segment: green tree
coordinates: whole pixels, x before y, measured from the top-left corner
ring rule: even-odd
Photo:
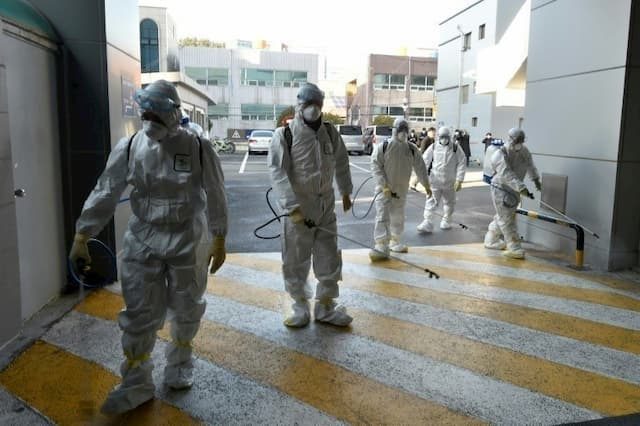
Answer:
[[[295,114],[295,107],[293,106],[289,106],[284,110],[280,113],[277,119],[277,127],[281,127],[286,125],[286,120],[292,118]]]
[[[183,47],[187,46],[200,47],[224,48],[226,43],[213,41],[208,39],[200,39],[196,37],[187,37],[179,40],[179,47]]]
[[[390,116],[383,115],[379,115],[374,118],[372,125],[376,125],[387,126],[392,126],[394,121],[394,118]]]
[[[328,122],[329,122],[335,125],[344,124],[345,120],[341,117],[335,114],[329,113],[323,113],[323,121]]]

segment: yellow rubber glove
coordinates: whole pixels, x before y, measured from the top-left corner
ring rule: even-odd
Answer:
[[[346,194],[342,196],[343,207],[343,211],[346,212],[350,210],[352,206],[352,202],[349,194]]]
[[[520,195],[523,196],[527,197],[531,199],[534,199],[534,195],[526,188],[525,188],[520,191]]]
[[[385,199],[386,198],[391,198],[392,194],[391,190],[388,186],[384,186],[382,189],[382,193]]]
[[[430,187],[430,184],[426,182],[423,182],[422,184],[425,189],[425,191],[428,197],[432,197],[432,191]]]
[[[81,259],[88,265],[91,263],[91,256],[90,258],[87,242],[90,238],[89,236],[79,233],[75,233],[73,244],[69,254],[69,258],[75,267],[78,260]]]
[[[295,224],[299,224],[304,222],[304,217],[300,209],[296,207],[289,213],[289,217],[291,221]]]
[[[462,186],[462,182],[458,181],[457,180],[454,184],[454,191],[457,192],[461,190]]]
[[[542,184],[540,180],[541,179],[534,179],[534,183],[537,190],[540,191],[542,190]]]
[[[210,269],[210,273],[213,274],[222,266],[226,258],[225,241],[225,236],[216,236],[210,248],[209,253],[209,263],[211,264]]]

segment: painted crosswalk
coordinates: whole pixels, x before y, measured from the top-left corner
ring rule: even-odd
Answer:
[[[640,285],[606,276],[576,272],[534,257],[523,262],[504,259],[475,245],[415,248],[404,258],[436,270],[443,277],[437,281],[396,261],[370,263],[364,250],[345,251],[341,299],[355,319],[351,327],[345,330],[314,323],[305,329],[291,330],[281,324],[290,302],[283,289],[279,253],[230,254],[223,268],[208,281],[206,314],[194,345],[197,356],[197,384],[188,392],[172,392],[159,385],[156,400],[117,420],[124,424],[558,424],[640,412]],[[109,389],[119,380],[120,334],[115,318],[124,304],[116,286],[92,293],[0,374],[4,398],[18,398],[42,415],[32,414],[43,424],[107,424],[111,421],[96,412]],[[162,383],[163,354],[169,332],[163,329],[153,354],[156,384]]]

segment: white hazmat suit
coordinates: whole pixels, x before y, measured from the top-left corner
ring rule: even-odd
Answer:
[[[392,132],[392,137],[387,141],[377,144],[371,156],[371,172],[376,183],[375,192],[376,220],[374,230],[375,249],[368,254],[373,261],[387,258],[390,250],[397,252],[408,252],[408,247],[402,243],[402,235],[404,231],[406,196],[409,188],[409,180],[413,169],[422,184],[430,194],[430,187],[426,168],[418,147],[407,141],[408,129],[408,122],[403,119],[396,119]]]
[[[456,192],[460,190],[466,171],[466,160],[465,153],[457,143],[451,140],[449,128],[444,127],[439,130],[439,140],[428,147],[423,156],[426,167],[430,170],[429,178],[433,195],[426,197],[424,212],[424,221],[417,226],[419,232],[433,232],[432,218],[437,207],[442,203],[443,211],[440,228],[444,230],[452,228],[450,224],[456,201]]]
[[[282,245],[282,267],[286,290],[293,299],[293,314],[285,319],[284,324],[291,327],[304,327],[310,321],[309,300],[314,294],[307,281],[312,259],[314,273],[318,281],[315,293],[316,303],[314,309],[315,320],[342,326],[348,325],[352,319],[343,307],[338,305],[332,300],[340,295],[337,281],[341,279],[342,262],[336,236],[337,228],[335,211],[334,176],[343,199],[345,212],[351,205],[349,194],[353,191],[346,147],[335,127],[322,122],[320,113],[324,95],[314,84],[306,83],[299,91],[295,117],[288,126],[276,129],[271,142],[268,158],[272,186],[277,195],[280,208],[290,215],[283,220]],[[307,226],[312,223],[329,231]],[[287,140],[287,132],[291,137],[290,144]]]
[[[494,138],[489,145],[488,145],[484,155],[483,166],[483,181],[490,185],[492,177],[494,173],[492,162],[492,157],[495,152],[501,149],[504,145],[504,141],[501,139],[496,139]]]
[[[491,180],[491,193],[496,213],[493,220],[489,225],[484,242],[485,248],[496,249],[507,249],[502,255],[517,259],[524,259],[524,253],[517,233],[516,218],[517,205],[520,200],[520,194],[533,197],[522,180],[527,174],[534,182],[537,189],[541,190],[540,178],[529,151],[524,144],[525,135],[522,130],[513,128],[509,132],[510,142],[492,155],[491,162],[494,173]],[[500,238],[504,236],[504,242]]]
[[[70,256],[73,262],[80,257],[90,261],[82,241],[99,233],[113,215],[122,193],[128,185],[132,186],[130,200],[132,212],[124,237],[121,267],[121,285],[126,308],[119,314],[118,323],[123,331],[122,344],[126,360],[121,364],[122,382],[108,397],[102,409],[106,414],[115,414],[130,410],[152,398],[154,394],[152,375],[153,363],[150,357],[156,338],[156,332],[163,327],[167,311],[171,322],[171,340],[166,351],[165,383],[172,388],[178,389],[191,387],[193,366],[191,342],[197,332],[206,305],[203,296],[206,287],[208,263],[212,256],[218,268],[224,260],[224,237],[227,231],[227,208],[223,177],[219,160],[211,145],[179,127],[179,112],[161,107],[173,103],[177,107],[180,102],[176,90],[171,83],[159,79],[142,91],[141,107],[144,131],[139,131],[131,138],[123,138],[111,152],[105,169],[85,203],[76,225],[76,238]],[[149,116],[160,120],[149,124]],[[154,97],[167,97],[163,100],[148,100]]]

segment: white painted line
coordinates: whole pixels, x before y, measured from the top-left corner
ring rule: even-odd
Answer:
[[[368,169],[366,169],[357,165],[352,162],[350,162],[350,165],[355,168],[365,172],[370,173],[370,170]]]
[[[239,174],[243,174],[246,166],[247,161],[249,156],[249,152],[246,152],[245,156],[244,157],[239,170]]]

